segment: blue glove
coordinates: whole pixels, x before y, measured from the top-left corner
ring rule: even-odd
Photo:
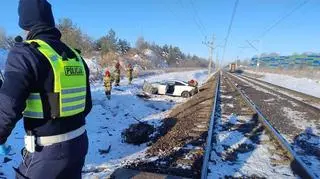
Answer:
[[[4,144],[2,145],[0,145],[0,155],[8,155],[11,150],[11,146],[8,146]]]

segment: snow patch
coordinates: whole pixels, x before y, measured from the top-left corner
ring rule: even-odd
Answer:
[[[231,114],[228,118],[229,121],[227,121],[231,124],[237,124],[237,122],[238,120],[236,115],[235,114]]]
[[[230,99],[232,98],[232,96],[222,95],[221,94],[221,98]]]
[[[316,121],[311,121],[306,119],[305,116],[306,113],[304,112],[295,111],[290,108],[286,107],[282,107],[282,109],[281,109],[284,113],[285,114],[292,120],[292,122],[295,126],[303,131],[305,131],[307,129],[312,130],[316,135],[320,135],[320,132],[318,128],[317,130],[317,125],[313,122],[318,122]]]
[[[148,147],[144,144],[138,146],[126,144],[122,142],[121,132],[131,124],[137,123],[137,119],[155,126],[161,125],[161,120],[165,118],[167,114],[167,110],[171,109],[175,104],[187,100],[179,97],[155,96],[149,100],[140,99],[135,95],[140,92],[144,80],[155,81],[167,80],[172,78],[180,80],[196,79],[201,85],[207,78],[207,72],[203,70],[169,73],[152,76],[147,76],[143,78],[134,79],[132,85],[128,86],[128,80],[122,80],[119,87],[113,88],[111,100],[107,100],[104,93],[104,88],[101,81],[94,82],[91,86],[93,102],[93,107],[91,112],[86,119],[87,123],[86,127],[89,138],[89,150],[86,158],[86,162],[83,171],[83,178],[105,178],[116,169],[125,165],[129,161],[139,158],[143,158]],[[0,166],[0,173],[3,173],[5,178],[14,178],[15,174],[12,167],[18,167],[21,161],[20,151],[23,146],[23,135],[24,137],[23,121],[20,120],[6,143],[12,146],[12,151],[9,157],[12,160],[7,163]],[[97,69],[96,62],[87,59],[90,68]],[[110,153],[106,154],[99,153],[99,149],[106,150],[111,145]],[[3,161],[4,157],[0,155],[0,161]]]
[[[257,73],[264,76],[260,79],[267,82],[280,86],[290,89],[300,92],[310,95],[320,98],[320,83],[315,80],[314,80],[307,78],[298,78],[287,75],[278,74],[270,73]],[[247,71],[245,72],[252,73],[252,74],[257,72],[250,71]]]

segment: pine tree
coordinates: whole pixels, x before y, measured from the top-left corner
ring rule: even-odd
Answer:
[[[128,43],[125,39],[121,40],[123,39],[119,39],[117,44],[117,48],[118,52],[120,52],[122,54],[126,54],[130,49],[131,48],[129,42]]]

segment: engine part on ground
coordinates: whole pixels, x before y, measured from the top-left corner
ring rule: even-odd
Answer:
[[[143,87],[143,91],[150,94],[157,94],[158,93],[158,89],[153,86],[149,83],[145,81],[144,82]]]

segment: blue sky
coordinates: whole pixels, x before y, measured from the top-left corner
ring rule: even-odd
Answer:
[[[97,38],[107,33],[110,28],[114,29],[119,37],[127,39],[133,46],[137,37],[142,36],[149,41],[153,41],[162,45],[166,43],[178,46],[186,53],[196,54],[203,57],[208,57],[208,50],[202,43],[205,34],[211,38],[212,34],[215,34],[217,44],[223,44],[231,17],[233,6],[236,0],[112,0],[65,0],[48,0],[52,5],[56,19],[67,17],[71,18],[84,31],[92,37]],[[257,53],[254,49],[242,49],[238,47],[248,47],[246,40],[257,40],[261,33],[276,21],[287,13],[304,0],[240,0],[229,39],[225,55],[225,61],[229,61],[234,60],[238,55],[240,58],[251,57]],[[307,4],[286,19],[263,37],[260,44],[254,44],[259,48],[261,52],[276,52],[286,55],[296,52],[300,53],[308,51],[320,52],[320,26],[319,22],[320,0],[310,0]],[[4,28],[9,35],[15,35],[21,32],[17,24],[18,20],[17,9],[18,0],[5,0],[0,7],[0,27]],[[222,49],[216,49],[214,57],[218,53],[221,59],[222,53]]]

